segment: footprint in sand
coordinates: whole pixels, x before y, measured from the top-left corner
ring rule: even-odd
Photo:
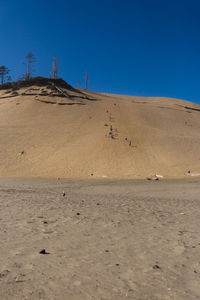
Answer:
[[[4,270],[0,271],[0,280],[5,278],[9,275],[10,271],[6,269],[7,270]]]
[[[57,232],[53,229],[56,225],[57,220],[53,221],[47,220],[49,221],[45,220],[44,220],[40,226],[42,233],[46,235],[55,233]]]

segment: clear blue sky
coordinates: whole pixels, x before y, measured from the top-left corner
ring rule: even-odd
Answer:
[[[0,42],[0,65],[5,65],[10,69],[13,79],[17,80],[20,74],[24,72],[24,58],[29,51],[33,52],[38,60],[34,65],[35,72],[33,76],[50,76],[52,59],[55,52],[59,63],[59,76],[66,80],[70,85],[77,86],[80,79],[83,87],[85,69],[89,71],[89,89],[100,92],[106,92],[142,96],[163,96],[174,97],[194,101],[200,103],[200,0],[182,0],[103,0],[53,0],[0,0]]]

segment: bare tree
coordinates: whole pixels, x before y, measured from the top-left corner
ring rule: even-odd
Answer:
[[[52,78],[55,79],[57,78],[58,72],[58,65],[56,55],[56,53],[53,58],[52,69]]]
[[[26,79],[30,79],[31,75],[31,64],[36,61],[35,55],[31,52],[29,53],[28,53],[26,57],[27,61],[27,68],[26,75]]]
[[[4,84],[5,80],[6,75],[8,77],[7,75],[9,74],[9,70],[6,66],[2,65],[4,66],[0,66],[0,72],[1,84]]]
[[[85,81],[86,91],[88,88],[88,82],[89,78],[88,74],[88,70],[87,69],[85,77]]]

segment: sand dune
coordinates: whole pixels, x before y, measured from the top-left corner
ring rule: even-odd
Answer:
[[[167,98],[149,98],[102,94],[72,88],[62,81],[50,82],[45,78],[5,89],[0,89],[0,198],[1,213],[0,218],[1,234],[0,255],[0,299],[11,300],[25,299],[32,300],[42,299],[55,300],[65,299],[74,300],[122,300],[126,299],[135,300],[178,300],[199,299],[200,292],[199,285],[200,266],[199,261],[199,179],[193,177],[200,174],[200,107],[190,102]],[[129,178],[156,178],[155,174],[164,178],[187,177],[187,179],[153,181],[141,180],[122,180]],[[112,125],[112,138],[108,135]],[[55,177],[63,177],[60,181]],[[63,191],[67,194],[63,198]]]
[[[62,88],[63,94],[57,90],[52,90],[45,82],[43,86],[34,85],[20,88],[16,92],[10,89],[0,90],[0,177],[45,177],[88,178],[92,176],[96,178],[144,178],[158,173],[166,177],[185,177],[188,169],[192,169],[192,173],[200,173],[200,107],[193,103],[181,100],[168,98],[155,98],[135,97],[95,93],[90,91]],[[112,124],[114,140],[109,137],[109,132]]]

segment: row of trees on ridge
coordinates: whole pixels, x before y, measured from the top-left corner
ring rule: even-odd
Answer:
[[[31,52],[27,54],[26,58],[26,62],[22,63],[25,65],[25,73],[20,76],[19,80],[28,80],[31,78],[32,70],[32,65],[35,61],[36,63],[36,58],[34,54]],[[12,81],[12,79],[9,73],[10,73],[10,71],[5,65],[1,65],[3,66],[0,66],[0,80],[1,84]],[[51,78],[56,79],[58,78],[58,65],[56,55],[56,53],[53,58],[52,67]],[[89,81],[88,71],[86,71],[85,78],[85,88],[88,89],[88,79]],[[79,81],[79,89],[81,85],[81,81]]]

